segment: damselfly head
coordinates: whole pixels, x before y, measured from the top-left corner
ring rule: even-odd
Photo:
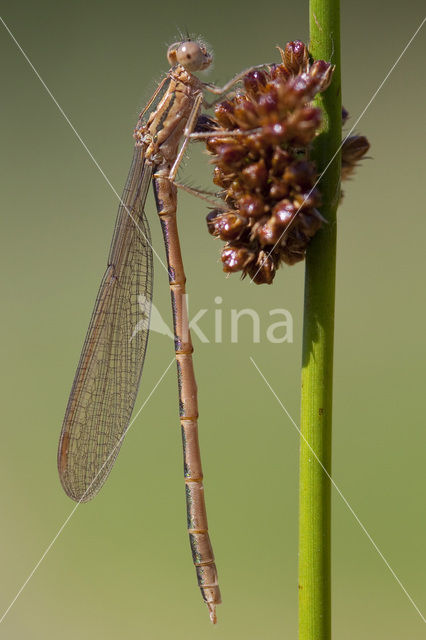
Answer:
[[[206,69],[212,63],[212,56],[207,50],[204,44],[196,40],[187,40],[175,43],[170,46],[167,54],[168,60],[171,65],[180,64],[189,72],[194,72]]]

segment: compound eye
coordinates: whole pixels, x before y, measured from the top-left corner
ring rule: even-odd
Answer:
[[[176,52],[176,56],[177,62],[183,66],[189,71],[197,71],[205,68],[210,64],[211,58],[203,45],[195,41],[186,41],[179,46]]]
[[[203,61],[203,55],[200,47],[198,43],[194,42],[184,42],[179,48],[177,52],[177,56],[178,62],[184,66],[194,68],[199,68]]]
[[[168,47],[167,56],[168,61],[171,66],[173,66],[177,64],[177,52],[180,45],[180,43],[174,43]]]

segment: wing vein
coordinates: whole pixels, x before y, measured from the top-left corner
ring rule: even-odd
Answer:
[[[122,438],[130,421],[137,394],[144,361],[149,331],[153,277],[152,253],[149,227],[144,210],[148,188],[151,180],[152,168],[145,163],[142,149],[136,148],[119,207],[106,270],[101,282],[74,380],[62,428],[58,453],[58,466],[61,482],[66,493],[76,501],[87,501],[97,493],[105,481],[118,454]]]

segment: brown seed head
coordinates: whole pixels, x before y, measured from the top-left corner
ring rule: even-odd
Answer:
[[[320,193],[316,185],[318,174],[315,164],[309,159],[312,142],[318,134],[321,124],[321,111],[311,103],[316,94],[326,90],[331,83],[334,66],[324,61],[310,61],[307,49],[301,41],[293,41],[280,50],[282,62],[264,70],[252,70],[243,78],[243,89],[216,106],[215,111],[216,121],[208,126],[213,133],[206,143],[214,165],[214,183],[223,190],[223,197],[229,210],[213,210],[207,217],[208,231],[226,242],[222,252],[223,270],[227,273],[241,271],[243,277],[248,275],[258,284],[271,283],[280,264],[292,265],[304,259],[309,242],[325,222],[318,210],[320,203]],[[368,149],[368,141],[360,136],[353,136],[345,142],[342,151],[342,177],[347,177]],[[342,114],[343,121],[348,117],[345,110]]]

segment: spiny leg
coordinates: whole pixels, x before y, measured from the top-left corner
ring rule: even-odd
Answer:
[[[182,160],[191,136],[195,129],[203,100],[203,96],[201,92],[195,100],[183,134],[184,140],[169,173],[169,178],[172,182],[176,176],[179,167]]]
[[[266,63],[254,66],[244,70],[237,74],[226,83],[223,87],[219,87],[211,83],[204,83],[203,86],[209,92],[219,96],[217,99],[210,103],[204,101],[204,105],[206,108],[210,108],[216,104],[222,95],[226,93],[246,75],[251,71],[258,69],[264,68],[266,66],[270,66],[274,63]]]
[[[141,119],[145,114],[148,110],[157,97],[163,87],[165,83],[168,79],[168,75],[162,79],[162,80],[145,106],[139,115],[139,119]]]
[[[211,198],[216,198],[221,202],[221,196],[207,190],[200,189],[187,185],[173,181],[173,184],[178,188],[212,205],[216,208],[220,208],[218,202]]]

